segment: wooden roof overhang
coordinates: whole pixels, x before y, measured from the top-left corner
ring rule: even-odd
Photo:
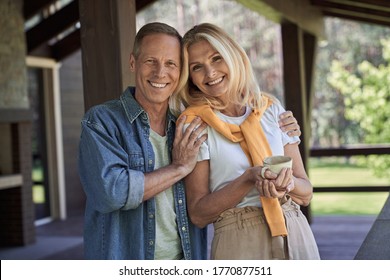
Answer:
[[[57,61],[61,61],[69,55],[81,48],[80,32],[78,24],[79,20],[79,8],[78,1],[74,0],[64,7],[58,10],[55,7],[56,0],[24,0],[24,15],[26,22],[35,16],[40,18],[39,23],[29,29],[26,30],[27,52],[30,55],[36,55],[51,58]],[[264,14],[273,20],[280,22],[283,18],[293,18],[298,9],[295,8],[300,6],[299,11],[310,11],[315,10],[319,16],[329,16],[375,24],[390,26],[390,1],[384,0],[312,0],[308,1],[294,0],[289,1],[267,0],[250,1],[244,0],[237,0],[252,9],[256,10],[260,13]],[[138,11],[157,0],[136,0],[136,10]],[[310,32],[310,27],[303,26],[304,30],[306,27]],[[302,10],[302,5],[306,6]]]

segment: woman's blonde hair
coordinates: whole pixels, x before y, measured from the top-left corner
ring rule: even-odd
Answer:
[[[236,42],[222,29],[210,23],[203,23],[192,27],[183,37],[183,62],[182,75],[178,87],[178,95],[174,99],[178,103],[170,105],[177,111],[180,104],[185,107],[192,105],[208,104],[213,108],[219,110],[226,108],[227,104],[223,103],[220,99],[213,97],[207,96],[200,91],[192,82],[189,76],[189,59],[188,50],[191,45],[204,40],[208,42],[222,57],[228,66],[229,72],[229,90],[227,94],[227,102],[243,106],[249,105],[252,108],[259,108],[263,106],[261,100],[262,94],[255,78],[249,58],[243,48]]]

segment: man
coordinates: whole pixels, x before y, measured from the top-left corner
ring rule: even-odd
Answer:
[[[195,165],[200,145],[206,140],[207,134],[199,137],[206,126],[200,119],[194,120],[183,134],[183,119],[177,121],[169,110],[168,101],[179,83],[182,66],[181,55],[181,37],[175,29],[163,23],[150,23],[142,27],[137,34],[130,60],[130,67],[136,78],[135,87],[129,87],[119,98],[91,108],[83,117],[79,151],[79,171],[82,184],[87,197],[85,216],[84,243],[85,255],[86,259],[207,259],[207,228],[201,229],[194,226],[187,217],[185,191],[182,179],[192,171]]]
[[[84,239],[85,257],[91,259],[206,259],[206,248],[197,242],[206,239],[205,231],[194,228],[187,218],[184,188],[181,179],[193,170],[200,145],[208,136],[197,137],[206,126],[199,120],[193,123],[190,132],[183,135],[182,130],[183,121],[179,120],[174,140],[175,119],[168,109],[168,100],[178,84],[181,70],[181,37],[175,29],[164,24],[155,23],[144,26],[137,34],[133,51],[130,60],[130,66],[136,77],[136,87],[127,89],[120,98],[95,107],[88,111],[83,119],[79,159],[79,171],[82,183],[87,196]]]

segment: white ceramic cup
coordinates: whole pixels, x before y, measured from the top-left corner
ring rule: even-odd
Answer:
[[[268,169],[270,170],[274,173],[279,174],[280,171],[284,168],[292,168],[292,159],[291,157],[283,156],[271,156],[264,159],[263,164],[265,168],[264,172],[262,172],[264,175],[265,170]]]

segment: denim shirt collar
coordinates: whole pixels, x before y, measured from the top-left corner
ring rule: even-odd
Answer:
[[[139,116],[144,117],[150,127],[150,125],[147,113],[141,106],[137,101],[135,98],[135,87],[128,87],[125,91],[121,96],[120,99],[123,105],[123,107],[130,122],[131,123],[133,123]],[[176,117],[168,110],[167,115],[167,121],[168,123],[167,127],[167,131],[171,131],[172,125],[174,125],[176,121]]]

